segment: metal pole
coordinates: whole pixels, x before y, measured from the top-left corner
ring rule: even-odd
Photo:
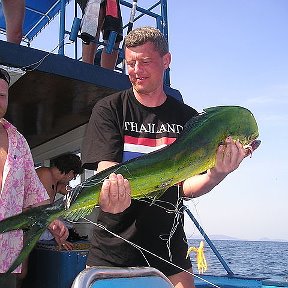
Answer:
[[[63,55],[64,55],[64,45],[65,27],[65,7],[66,5],[65,0],[61,0],[60,3],[60,22],[59,39],[59,47],[58,54]]]
[[[164,35],[168,43],[169,43],[168,34],[168,21],[167,4],[167,0],[161,0],[161,28],[159,28]],[[171,85],[170,80],[170,68],[169,68],[167,69],[166,69],[164,77],[164,83],[168,86],[170,86]]]
[[[74,59],[78,60],[78,37],[77,37],[76,37],[74,45]],[[78,18],[76,17],[78,16],[77,14],[77,4],[75,0],[74,9],[74,17]],[[77,36],[78,36],[79,29],[77,32]]]
[[[167,0],[161,0],[161,11],[162,21],[161,26],[162,26],[160,30],[161,30],[161,31],[164,35],[168,43],[169,43],[168,34],[168,22],[167,5]]]
[[[234,275],[234,274],[227,264],[210,239],[198,222],[191,212],[188,207],[184,206],[186,207],[184,209],[197,228],[216,256],[228,274],[229,275]]]

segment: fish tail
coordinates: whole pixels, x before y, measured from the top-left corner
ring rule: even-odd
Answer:
[[[20,253],[6,273],[10,273],[14,271],[28,256],[36,244],[40,237],[47,228],[51,222],[57,218],[62,215],[61,207],[52,204],[48,204],[30,209],[20,214],[7,218],[0,222],[0,233],[4,233],[10,231],[22,229],[24,232],[24,240],[23,247]]]
[[[39,227],[39,225],[35,226],[25,233],[24,238],[23,248],[21,250],[19,254],[5,274],[10,274],[27,258],[41,236],[46,229],[46,227]]]
[[[52,211],[53,205],[49,204],[41,206],[40,206],[29,209],[24,212],[7,218],[1,221],[0,222],[0,233],[3,233],[15,230],[17,230],[21,229],[25,231],[30,229],[35,225],[41,225],[45,226],[49,221],[49,218],[55,213],[51,213]]]

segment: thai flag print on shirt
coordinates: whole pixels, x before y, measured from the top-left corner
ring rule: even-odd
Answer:
[[[126,135],[125,137],[124,135],[124,145],[123,162],[151,152],[155,151],[173,143],[176,139],[174,136],[174,138],[164,137],[158,139],[142,138],[135,137]]]
[[[159,124],[158,128],[156,128],[156,124],[148,123],[138,125],[134,122],[125,122],[124,148],[123,158],[123,162],[157,150],[162,148],[174,142],[182,131],[184,126],[178,124],[164,123]]]

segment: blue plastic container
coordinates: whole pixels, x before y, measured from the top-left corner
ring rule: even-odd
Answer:
[[[39,248],[35,248],[32,252],[29,257],[29,261],[28,274],[25,280],[24,285],[25,288],[40,288],[38,287],[45,288],[70,288],[74,280],[78,273],[85,269],[88,250],[59,251]]]

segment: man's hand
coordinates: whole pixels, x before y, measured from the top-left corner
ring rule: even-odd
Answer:
[[[224,179],[227,175],[233,171],[238,168],[243,159],[252,153],[259,145],[260,141],[255,142],[253,145],[245,147],[238,141],[234,141],[231,137],[227,137],[224,143],[220,145],[217,150],[216,157],[216,162],[214,167],[207,170],[207,173],[196,175],[187,179],[183,183],[183,195],[186,197],[198,197],[205,194],[209,192]]]
[[[224,144],[219,145],[216,156],[216,163],[214,168],[210,169],[211,170],[207,172],[210,173],[212,177],[219,177],[224,179],[227,175],[239,167],[240,164],[245,157],[250,154],[247,149],[243,148],[242,144],[238,141],[234,141],[231,137],[227,137]]]
[[[114,214],[122,212],[130,206],[131,202],[131,192],[130,185],[127,179],[124,179],[122,175],[113,173],[108,177],[110,178],[104,180],[100,194],[99,200],[99,204],[102,210],[106,212]]]
[[[67,241],[64,241],[61,246],[63,246],[60,248],[67,250],[67,251],[72,250],[73,250],[74,246],[71,242]]]
[[[69,235],[69,232],[67,228],[64,224],[64,223],[57,219],[50,224],[48,228],[51,233],[54,237],[59,246],[63,246],[61,245],[64,244]]]

